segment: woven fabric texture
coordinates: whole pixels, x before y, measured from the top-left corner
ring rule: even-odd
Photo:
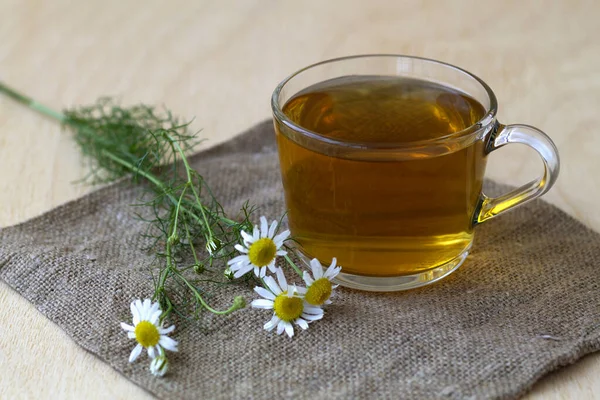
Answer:
[[[600,235],[544,201],[534,201],[477,228],[475,245],[465,264],[451,276],[429,287],[400,293],[374,294],[340,288],[324,319],[291,339],[263,331],[262,326],[271,316],[268,311],[247,308],[225,317],[205,313],[197,323],[178,322],[173,337],[180,342],[180,352],[170,354],[171,372],[160,380],[149,374],[147,355],[130,365],[127,359],[134,345],[119,325],[120,321],[130,322],[129,304],[133,298],[151,297],[153,290],[148,269],[155,263],[153,253],[143,251],[145,223],[135,218],[133,207],[144,191],[123,181],[99,190],[20,225],[0,230],[0,278],[33,303],[38,310],[65,330],[79,345],[101,358],[133,382],[162,398],[251,399],[290,398],[324,399],[375,398],[434,399],[500,399],[520,397],[541,376],[600,348]],[[224,144],[195,155],[191,164],[204,176],[228,211],[235,214],[247,199],[259,206],[258,213],[275,219],[285,211],[272,123],[265,122]],[[230,285],[211,296],[211,304],[226,307],[236,294],[243,294],[248,302],[255,297],[249,285]],[[488,181],[492,189],[505,189]]]

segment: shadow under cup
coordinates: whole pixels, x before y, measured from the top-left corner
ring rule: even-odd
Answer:
[[[558,173],[558,153],[552,141],[539,130],[525,125],[502,126],[496,120],[497,105],[495,95],[483,81],[462,69],[437,61],[413,57],[388,55],[366,55],[330,60],[305,68],[286,79],[274,91],[272,102],[282,176],[290,229],[307,259],[316,258],[327,266],[335,256],[342,267],[337,283],[362,290],[389,291],[411,289],[439,280],[459,267],[467,256],[472,243],[474,226],[502,212],[539,196],[550,189]],[[471,124],[453,132],[431,132],[418,139],[367,140],[356,136],[351,140],[304,126],[287,105],[318,87],[335,87],[335,82],[358,82],[362,79],[395,80],[399,82],[419,82],[438,86],[473,100],[481,107],[481,115]],[[487,154],[508,143],[523,143],[537,150],[544,162],[544,176],[498,198],[490,198],[481,192]],[[367,131],[387,127],[384,114],[374,127],[369,125]],[[357,112],[356,127],[365,119]],[[410,106],[402,109],[410,114]]]

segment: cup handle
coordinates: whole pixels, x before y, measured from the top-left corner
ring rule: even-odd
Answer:
[[[536,150],[542,159],[544,166],[544,172],[543,176],[499,197],[489,197],[482,193],[478,211],[474,219],[474,224],[479,224],[515,207],[538,197],[545,193],[552,187],[558,176],[559,170],[559,157],[557,148],[550,138],[542,131],[532,126],[516,124],[506,126],[499,124],[489,141],[486,150],[486,154],[511,143],[519,143],[524,144]]]

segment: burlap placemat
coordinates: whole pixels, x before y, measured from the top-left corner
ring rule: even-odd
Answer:
[[[153,294],[148,271],[154,256],[141,250],[144,243],[139,234],[147,226],[135,218],[131,204],[136,202],[143,191],[124,183],[109,186],[25,223],[0,231],[0,277],[34,304],[46,316],[67,332],[73,339],[134,382],[160,397],[173,398],[241,399],[294,398],[326,399],[371,398],[513,398],[523,394],[540,376],[600,348],[600,273],[600,236],[544,201],[535,201],[478,228],[475,248],[463,267],[447,279],[431,286],[403,293],[377,294],[341,289],[325,319],[290,340],[264,331],[261,326],[270,316],[262,310],[244,309],[225,318],[206,314],[198,323],[179,323],[173,337],[180,342],[180,352],[171,356],[171,374],[160,380],[149,375],[147,359],[129,365],[128,357],[133,345],[118,324],[130,320],[129,301]],[[274,218],[284,211],[272,124],[266,121],[230,142],[194,156],[192,165],[202,173],[229,211],[235,212],[247,198],[260,206],[259,213]],[[249,287],[235,285],[211,298],[212,303],[224,305],[242,290],[249,301],[254,297]]]

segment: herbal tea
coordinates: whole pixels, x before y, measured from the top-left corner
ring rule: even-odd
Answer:
[[[277,138],[291,232],[309,255],[327,263],[336,256],[345,273],[372,276],[389,276],[408,275],[428,270],[447,263],[469,248],[472,240],[472,221],[481,191],[486,159],[482,139],[463,146],[449,146],[442,152],[427,154],[418,151],[398,158],[360,160],[330,155],[306,149],[288,139],[278,130]],[[456,90],[430,82],[404,78],[367,77],[359,79],[341,78],[310,87],[289,100],[282,110],[296,124],[327,138],[366,145],[385,144],[403,146],[416,141],[427,142],[454,134],[477,123],[484,116],[485,108],[474,99]]]

